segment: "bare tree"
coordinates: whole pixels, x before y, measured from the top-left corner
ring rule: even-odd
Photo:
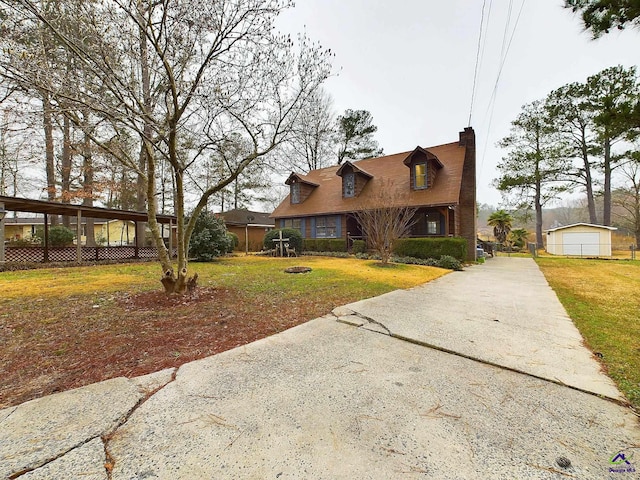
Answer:
[[[382,184],[376,194],[369,196],[366,200],[354,214],[361,227],[363,234],[366,238],[368,246],[380,255],[383,266],[387,264],[399,239],[407,235],[415,221],[416,208],[410,207],[403,204],[403,200],[399,195],[389,194],[396,191],[393,187],[393,180],[382,180]]]
[[[625,185],[616,189],[613,193],[613,205],[619,208],[612,212],[617,218],[617,223],[632,232],[635,238],[636,246],[640,246],[640,152],[637,151],[632,153],[632,160],[624,164],[620,169]]]
[[[163,273],[162,282],[167,293],[183,293],[187,291],[189,243],[196,219],[212,195],[228,186],[251,164],[259,161],[287,138],[308,99],[329,75],[332,54],[302,36],[296,45],[290,37],[275,34],[274,24],[277,14],[294,4],[287,0],[245,0],[196,2],[185,0],[150,2],[139,0],[67,1],[75,21],[61,20],[31,0],[0,0],[5,9],[0,14],[12,23],[4,31],[11,33],[0,56],[0,70],[5,77],[35,84],[59,103],[78,105],[69,112],[73,123],[81,129],[84,122],[72,112],[88,111],[101,120],[100,127],[87,132],[91,140],[138,174],[145,183],[149,224],[158,252]],[[200,194],[190,219],[186,219],[185,190],[189,175],[219,145],[238,133],[249,141],[251,148],[231,172]],[[15,39],[27,23],[41,25],[55,36],[59,45],[82,65],[84,83],[80,87],[69,81],[61,65],[43,65],[37,53]],[[175,189],[174,212],[177,217],[177,272],[165,247],[156,218],[157,206],[156,174],[163,160],[170,166]],[[124,134],[139,138],[142,154],[133,157],[127,150],[112,149],[112,138]]]
[[[329,166],[332,160],[335,131],[334,125],[335,121],[332,104],[332,98],[323,90],[319,90],[311,96],[299,115],[293,130],[286,145],[285,153],[291,162],[291,168],[296,171],[302,170],[307,172]]]

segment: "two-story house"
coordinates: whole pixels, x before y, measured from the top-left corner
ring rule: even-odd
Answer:
[[[389,199],[417,209],[410,235],[416,237],[456,236],[467,239],[468,258],[474,261],[476,250],[476,159],[475,132],[469,127],[460,132],[457,142],[423,148],[417,147],[411,151],[353,162],[348,161],[340,165],[312,171],[306,174],[292,173],[285,182],[290,187],[290,193],[270,216],[275,219],[276,227],[298,229],[304,238],[342,238],[347,239],[347,235],[358,237],[362,232],[354,213],[365,208],[371,208],[371,199]]]

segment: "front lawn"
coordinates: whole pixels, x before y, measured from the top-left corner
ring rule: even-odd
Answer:
[[[249,256],[226,258],[210,263],[191,263],[190,270],[199,273],[200,287],[194,297],[168,298],[161,292],[159,265],[152,263],[46,269],[0,273],[0,408],[59,391],[119,376],[131,377],[181,365],[276,333],[328,313],[335,307],[400,288],[408,288],[427,282],[448,272],[438,268],[409,265],[396,265],[386,268],[377,267],[375,261],[318,257],[279,259]],[[304,274],[286,274],[284,268],[297,265],[310,266],[314,271]]]
[[[640,410],[640,261],[596,260],[540,257],[536,260],[545,276],[583,336],[587,345],[601,361],[608,373],[637,410]]]

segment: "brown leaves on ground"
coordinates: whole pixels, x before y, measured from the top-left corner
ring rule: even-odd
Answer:
[[[120,376],[131,377],[142,375],[202,358],[269,336],[329,312],[340,303],[339,299],[325,299],[318,302],[293,298],[281,299],[266,295],[249,296],[231,288],[199,288],[193,295],[169,297],[159,290],[130,295],[119,293],[105,296],[99,302],[83,297],[51,298],[13,309],[11,301],[6,307],[8,313],[0,318],[0,352],[3,364],[3,374],[0,378],[0,408],[18,404],[34,398]]]

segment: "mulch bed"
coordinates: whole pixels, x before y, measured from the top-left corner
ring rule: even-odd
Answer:
[[[230,349],[282,331],[327,313],[340,303],[340,299],[315,303],[307,299],[283,299],[257,295],[251,298],[231,288],[202,287],[190,296],[168,297],[161,291],[107,296],[98,303],[85,297],[36,302],[28,306],[7,305],[4,314],[0,314],[0,354],[3,364],[0,379],[0,408],[18,404],[34,398],[120,376],[133,377],[180,365]]]

